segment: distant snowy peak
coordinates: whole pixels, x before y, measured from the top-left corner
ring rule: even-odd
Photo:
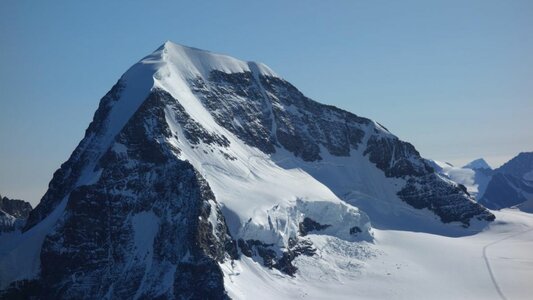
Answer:
[[[473,170],[480,169],[487,169],[491,170],[492,169],[488,163],[482,158],[481,158],[474,160],[462,167],[464,168],[473,169]]]
[[[482,196],[484,192],[491,175],[492,170],[485,168],[479,168],[467,167],[468,165],[464,167],[456,167],[449,163],[435,160],[428,160],[428,162],[438,173],[455,182],[464,186],[469,194],[477,199]]]
[[[465,186],[469,194],[478,199],[484,194],[487,185],[492,175],[492,169],[484,159],[480,158],[473,161],[462,167],[456,167],[449,163],[432,160],[429,160],[429,162],[437,172],[453,181]]]

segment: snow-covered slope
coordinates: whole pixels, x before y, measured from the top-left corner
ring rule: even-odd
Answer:
[[[230,296],[236,299],[441,299],[529,299],[533,290],[531,283],[533,276],[533,251],[533,215],[514,210],[506,209],[495,212],[496,220],[484,232],[462,237],[452,237],[419,232],[374,229],[374,244],[350,244],[327,237],[313,236],[313,242],[317,247],[320,260],[316,260],[312,257],[302,256],[296,259],[295,264],[301,271],[293,278],[286,278],[277,273],[260,268],[256,263],[245,258],[237,261],[234,273],[230,273],[230,280],[227,286]]]
[[[263,64],[238,60],[230,57],[167,42],[127,71],[103,99],[83,139],[71,156],[54,175],[47,192],[30,216],[23,233],[0,245],[0,287],[6,295],[36,294],[47,298],[175,298],[218,298],[247,296],[241,280],[258,280],[268,286],[270,277],[278,277],[275,284],[303,279],[313,283],[334,271],[333,280],[356,275],[358,268],[331,266],[355,263],[378,254],[370,222],[380,229],[406,230],[455,236],[471,235],[487,226],[495,217],[465,193],[459,185],[435,172],[411,144],[401,141],[378,123],[309,99]]]

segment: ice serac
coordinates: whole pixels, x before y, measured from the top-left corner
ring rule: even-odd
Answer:
[[[480,224],[494,219],[493,215],[470,198],[462,187],[437,174],[412,145],[400,140],[379,124],[335,107],[321,104],[308,98],[265,65],[167,42],[127,71],[102,100],[83,139],[70,157],[55,174],[39,205],[31,213],[22,234],[7,247],[0,247],[0,288],[7,297],[41,296],[47,298],[184,298],[218,299],[227,297],[237,271],[229,271],[238,260],[249,259],[289,276],[298,276],[298,257],[317,257],[313,236],[323,236],[346,243],[364,243],[373,241],[370,219],[379,226],[423,230],[430,228],[463,230],[474,222]],[[368,210],[369,217],[356,207]]]

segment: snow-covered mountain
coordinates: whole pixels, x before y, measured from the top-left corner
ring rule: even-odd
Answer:
[[[0,195],[0,234],[17,230],[21,229],[29,215],[32,209],[31,205],[27,202],[22,200],[14,199],[10,199],[4,196]]]
[[[487,169],[492,170],[492,169],[488,163],[482,158],[481,158],[474,160],[462,167],[464,168],[476,170],[479,169]]]
[[[411,144],[403,142],[378,123],[335,107],[321,104],[308,98],[264,64],[243,61],[227,56],[165,42],[163,46],[130,68],[103,98],[83,139],[70,157],[55,174],[39,205],[32,211],[22,232],[0,246],[0,286],[5,296],[38,295],[45,298],[189,298],[213,299],[246,297],[250,285],[269,282],[263,272],[277,272],[278,280],[289,282],[299,276],[316,283],[328,278],[358,272],[359,258],[372,255],[373,228],[409,230],[459,236],[476,232],[494,219],[494,215],[473,200],[460,185],[436,173]]]
[[[465,187],[468,193],[476,199],[481,199],[491,178],[493,173],[492,169],[485,160],[481,158],[482,159],[477,159],[469,163],[462,167],[457,167],[447,162],[443,162],[434,160],[428,160],[428,162],[435,170],[437,172],[443,176]]]
[[[515,157],[495,170],[487,186],[486,191],[480,199],[479,202],[491,209],[498,209],[515,206],[524,211],[533,213],[533,152],[524,152],[519,154]]]

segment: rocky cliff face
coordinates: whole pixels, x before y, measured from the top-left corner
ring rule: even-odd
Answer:
[[[439,174],[461,185],[466,189],[468,194],[478,200],[481,199],[492,176],[494,171],[486,162],[484,159],[477,159],[461,167],[454,166],[450,163],[432,160],[426,160],[435,170]]]
[[[433,175],[434,171],[421,157],[412,145],[400,140],[378,124],[338,108],[318,103],[306,97],[291,84],[277,77],[265,76],[251,72],[228,74],[217,71],[212,71],[209,82],[199,78],[190,82],[195,94],[213,115],[217,123],[233,133],[246,143],[268,154],[274,153],[280,148],[285,149],[304,161],[321,161],[324,153],[336,156],[350,156],[351,151],[364,147],[363,154],[390,178],[408,178],[408,185],[397,194],[401,199],[417,208],[426,208],[434,212],[445,222],[457,221],[467,225],[472,217],[484,220],[492,220],[493,216],[481,206],[472,202],[462,190]],[[243,106],[243,98],[247,102]],[[366,137],[366,145],[362,142]]]
[[[227,297],[225,287],[227,275],[220,265],[231,269],[232,261],[244,256],[289,275],[297,277],[297,269],[292,262],[299,256],[314,256],[315,251],[309,234],[323,235],[353,243],[372,240],[370,221],[366,214],[354,207],[355,203],[383,203],[402,209],[428,209],[419,216],[424,222],[452,223],[468,227],[472,220],[483,222],[494,220],[494,216],[470,198],[458,185],[436,175],[411,144],[401,141],[377,123],[337,108],[321,104],[307,98],[293,86],[261,64],[241,61],[225,56],[168,43],[131,68],[103,99],[83,139],[66,163],[55,173],[48,190],[35,210],[31,212],[19,242],[8,248],[0,259],[0,287],[6,297],[32,295],[47,298],[154,298],[219,299]],[[16,252],[27,247],[33,249],[30,254]],[[17,265],[16,271],[7,267]]]
[[[31,205],[27,202],[22,200],[14,199],[10,199],[4,196],[3,198],[0,194],[0,232],[8,232],[16,230],[21,228],[24,224],[30,213],[32,209]]]
[[[159,145],[156,138],[169,135],[169,130],[160,119],[167,100],[154,90],[116,138],[114,146],[108,149],[98,162],[99,178],[94,183],[77,187],[70,191],[63,216],[58,222],[57,229],[47,235],[42,246],[40,279],[32,285],[38,286],[38,296],[46,298],[103,298],[107,296],[119,298],[135,298],[175,297],[220,299],[225,297],[222,272],[217,264],[236,257],[236,249],[209,185],[189,163],[175,159],[172,150]],[[18,291],[15,287],[9,292],[16,296]]]

